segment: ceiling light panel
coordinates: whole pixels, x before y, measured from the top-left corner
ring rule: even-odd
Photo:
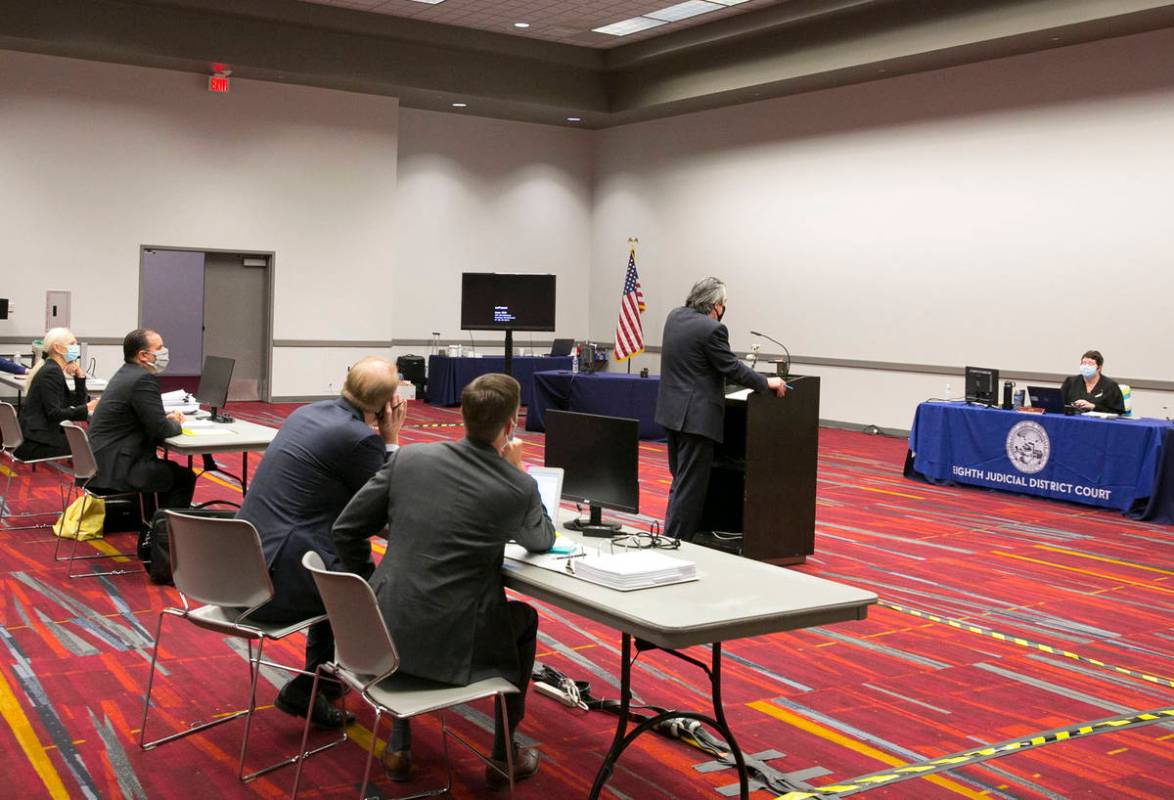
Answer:
[[[653,19],[648,17],[639,16],[601,27],[593,28],[593,32],[617,36],[625,36],[666,24],[666,21]]]
[[[333,7],[352,13],[411,19],[520,37],[603,49],[616,47],[697,26],[706,25],[756,10],[788,3],[794,0],[694,0],[688,3],[677,0],[527,0],[445,0],[436,4],[430,0],[283,0]],[[673,14],[678,20],[666,24],[664,19],[651,20],[650,14],[659,16],[680,6],[686,9],[703,7],[712,12],[691,15]],[[617,20],[621,31],[630,31],[618,35],[595,32],[601,27],[610,31]],[[514,27],[519,20],[531,26],[525,29]],[[636,22],[629,21],[640,17],[647,19]]]
[[[704,0],[686,0],[688,1],[654,11],[648,12],[643,16],[667,22],[676,22],[706,13],[721,10],[724,6]]]

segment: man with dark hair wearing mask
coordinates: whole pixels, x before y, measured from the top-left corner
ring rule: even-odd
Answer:
[[[1092,411],[1120,414],[1125,412],[1123,395],[1117,383],[1101,373],[1104,360],[1102,354],[1096,350],[1089,350],[1083,354],[1079,368],[1079,374],[1066,378],[1061,386],[1065,404],[1073,407],[1080,413]]]
[[[700,526],[708,487],[715,446],[723,440],[724,404],[724,385],[727,380],[762,392],[773,392],[782,398],[787,386],[781,377],[764,377],[742,364],[730,349],[727,328],[720,322],[726,310],[727,294],[724,282],[709,276],[697,282],[691,290],[684,306],[672,310],[667,317],[662,338],[661,371],[655,418],[667,431],[669,469],[673,477],[665,520],[665,535],[691,541]]]
[[[93,482],[98,491],[158,493],[159,508],[188,508],[191,504],[196,477],[193,472],[177,463],[156,457],[156,448],[164,439],[180,434],[184,416],[180,411],[165,413],[157,375],[165,371],[170,355],[159,333],[148,329],[137,329],[127,334],[123,341],[124,363],[111,378],[90,422],[88,436],[98,467],[98,473]]]

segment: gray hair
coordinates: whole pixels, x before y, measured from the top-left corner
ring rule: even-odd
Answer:
[[[707,277],[694,284],[687,297],[685,305],[706,315],[718,304],[726,305],[727,294],[725,284],[720,280],[714,277]]]

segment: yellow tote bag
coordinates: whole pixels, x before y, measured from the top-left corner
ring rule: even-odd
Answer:
[[[75,499],[53,525],[52,529],[55,535],[62,538],[72,539],[76,537],[80,542],[102,537],[105,514],[105,502],[100,498],[82,496]],[[78,525],[79,515],[81,519],[80,531]],[[84,515],[81,514],[84,503]]]

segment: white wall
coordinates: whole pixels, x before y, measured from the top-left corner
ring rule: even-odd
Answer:
[[[0,51],[0,241],[4,241],[4,293],[16,302],[18,313],[0,325],[0,335],[32,336],[40,332],[45,289],[73,290],[72,326],[80,337],[120,337],[137,324],[140,245],[276,252],[275,339],[391,340],[393,220],[396,177],[397,99],[233,79],[230,95],[211,95],[200,75]],[[274,370],[274,395],[293,394],[305,386],[305,374]],[[327,375],[312,382],[325,392]],[[275,365],[291,360],[275,352]],[[328,372],[346,368],[340,360]]]
[[[592,336],[607,338],[615,324],[615,276],[621,273],[625,237],[640,236],[639,267],[648,308],[644,323],[649,342],[658,345],[665,313],[682,302],[692,281],[712,273],[727,280],[731,294],[728,322],[735,350],[746,351],[754,328],[784,340],[795,355],[957,367],[967,363],[1030,372],[1073,373],[1082,351],[1093,346],[1105,351],[1109,376],[1174,381],[1174,340],[1169,300],[1174,294],[1174,225],[1169,224],[1169,194],[1174,178],[1174,33],[1170,30],[617,128],[599,134],[594,225]],[[960,377],[799,365],[798,370],[823,375],[823,418],[907,429],[917,400],[942,392],[948,379],[960,393]],[[1138,411],[1156,415],[1172,395],[1141,390],[1134,401]]]
[[[556,273],[557,277],[557,324],[559,336],[586,338],[591,260],[591,192],[592,132],[402,108],[400,116],[399,163],[395,247],[395,275],[398,299],[390,315],[396,339],[428,339],[432,331],[439,331],[444,339],[460,340],[467,335],[460,330],[460,276],[462,272]],[[505,336],[501,333],[475,332],[477,341],[500,342]],[[515,334],[515,347],[529,347],[530,334]],[[554,334],[535,333],[534,340],[550,341]]]

